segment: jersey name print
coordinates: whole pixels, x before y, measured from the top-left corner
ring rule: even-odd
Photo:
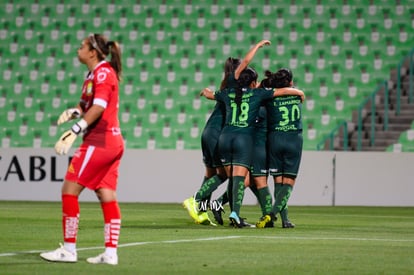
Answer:
[[[269,131],[285,131],[283,132],[292,131],[302,131],[301,114],[302,104],[301,99],[297,96],[284,96],[275,98],[267,105],[268,111],[272,114],[269,118],[268,124],[269,126]]]

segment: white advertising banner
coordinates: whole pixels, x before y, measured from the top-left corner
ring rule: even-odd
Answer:
[[[355,205],[378,206],[414,206],[414,193],[413,174],[410,168],[414,162],[414,154],[404,153],[388,153],[324,152],[308,151],[303,153],[302,162],[298,178],[289,201],[289,205]],[[118,187],[118,199],[122,202],[180,202],[192,195],[200,187],[204,174],[201,152],[196,150],[126,150],[121,163]],[[0,200],[60,201],[62,184],[65,173],[70,160],[70,156],[57,156],[52,149],[33,149],[13,148],[0,150]],[[80,198],[81,201],[97,201],[94,192],[85,189]],[[256,204],[257,202],[251,191],[246,190],[244,204]],[[225,190],[226,182],[213,193],[213,199],[221,195]],[[273,194],[273,181],[269,177],[269,187]],[[73,148],[70,153],[74,152]]]

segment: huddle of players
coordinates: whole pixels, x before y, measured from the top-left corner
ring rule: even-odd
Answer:
[[[262,216],[256,224],[257,228],[273,227],[278,213],[282,217],[282,228],[291,228],[295,226],[289,221],[287,213],[287,205],[299,168],[303,143],[302,134],[301,108],[304,95],[302,91],[293,88],[292,73],[289,69],[284,68],[274,73],[266,71],[266,78],[259,83],[257,81],[258,76],[255,70],[246,66],[250,61],[245,59],[241,60],[230,58],[226,60],[224,78],[219,91],[214,92],[207,88],[202,90],[201,95],[217,102],[213,112],[204,129],[202,137],[203,160],[206,167],[206,175],[200,188],[193,197],[187,199],[182,203],[196,223],[215,225],[208,217],[206,202],[210,202],[212,192],[220,185],[228,179],[227,191],[218,199],[210,203],[209,207],[213,212],[215,219],[219,224],[223,224],[222,214],[224,211],[222,206],[229,201],[231,212],[229,216],[231,225],[238,227],[250,226],[239,215],[244,195],[244,189],[248,186],[257,197],[262,211]],[[274,205],[267,183],[268,174],[274,177]],[[271,42],[262,40],[254,47],[253,55],[258,48]]]

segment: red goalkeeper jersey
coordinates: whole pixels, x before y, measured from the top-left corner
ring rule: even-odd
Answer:
[[[123,144],[123,139],[121,133],[118,116],[119,104],[119,93],[117,76],[115,72],[108,62],[102,61],[97,65],[93,71],[88,74],[82,88],[82,93],[80,102],[83,112],[87,112],[93,104],[101,106],[105,109],[101,117],[91,125],[89,125],[83,137],[84,145],[90,145],[98,147],[118,147]]]

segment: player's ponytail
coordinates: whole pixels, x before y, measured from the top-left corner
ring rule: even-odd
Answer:
[[[111,60],[109,61],[114,70],[116,71],[118,79],[121,79],[122,70],[121,57],[121,53],[120,48],[117,42],[113,41],[108,41],[106,44],[107,48],[108,48],[111,55]]]
[[[226,88],[230,88],[227,83],[228,81],[229,76],[234,73],[236,69],[240,64],[240,59],[230,57],[228,58],[227,58],[225,63],[224,66],[224,74],[223,79],[220,86],[220,90],[222,90]]]

